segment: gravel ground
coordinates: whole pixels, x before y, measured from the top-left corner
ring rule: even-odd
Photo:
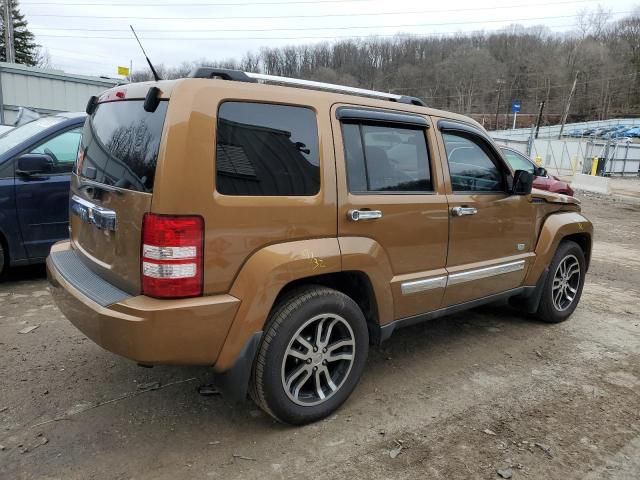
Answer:
[[[364,378],[350,399],[332,418],[300,429],[276,424],[249,402],[233,405],[216,396],[200,396],[196,388],[211,381],[209,368],[141,367],[100,349],[71,326],[52,303],[42,268],[15,269],[0,287],[0,479],[56,479],[363,478],[372,479],[498,478],[498,470],[507,478],[537,478],[640,479],[640,202],[582,195],[584,213],[594,222],[597,236],[592,264],[579,308],[567,323],[547,326],[500,306],[486,307],[399,331],[382,347],[372,349]],[[18,333],[27,326],[39,326],[29,333]]]

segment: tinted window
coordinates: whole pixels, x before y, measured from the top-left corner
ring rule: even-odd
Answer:
[[[465,136],[449,133],[444,133],[443,137],[446,149],[453,191],[504,191],[503,175],[491,158],[487,148],[482,141],[476,142]]]
[[[315,113],[308,108],[256,103],[226,102],[221,105],[218,115],[216,159],[216,187],[219,193],[230,195],[295,196],[306,196],[318,194],[320,185],[320,178],[317,125]]]
[[[502,149],[503,154],[510,165],[514,170],[524,170],[534,174],[535,170],[534,165],[526,158],[522,155],[507,149]]]
[[[53,173],[65,173],[70,172],[77,156],[82,131],[81,127],[73,130],[67,131],[48,140],[33,149],[30,153],[47,154],[53,159]]]
[[[66,120],[66,117],[52,116],[48,116],[32,121],[28,123],[12,129],[0,135],[0,153],[3,153],[34,136],[53,126]]]
[[[81,176],[102,183],[136,191],[152,192],[159,147],[166,113],[168,105],[168,101],[161,101],[154,112],[145,112],[142,99],[133,101],[119,101],[99,104],[86,123],[83,131],[81,149],[83,153],[78,160],[78,172]]]
[[[404,127],[394,127],[378,125],[346,123],[342,125],[349,190],[353,192],[382,191],[393,192],[411,191],[418,192],[432,190],[432,184],[425,136],[423,129]]]

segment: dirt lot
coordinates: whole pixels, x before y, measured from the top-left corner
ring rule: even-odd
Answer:
[[[250,403],[232,406],[219,397],[198,395],[197,386],[211,382],[210,370],[161,367],[145,369],[100,349],[73,328],[52,304],[41,268],[14,271],[0,289],[0,479],[94,479],[322,478],[413,479],[436,478],[497,478],[497,470],[510,469],[514,478],[543,478],[638,479],[640,470],[640,202],[582,195],[584,211],[596,225],[597,242],[581,305],[568,323],[547,326],[502,307],[490,307],[399,331],[382,347],[372,349],[363,381],[336,416],[302,429],[275,424]],[[137,387],[159,382],[162,388],[146,391]],[[40,327],[26,335],[17,333],[31,324]]]

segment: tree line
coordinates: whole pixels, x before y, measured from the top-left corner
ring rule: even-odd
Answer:
[[[14,41],[15,59],[16,63],[29,66],[37,66],[44,67],[48,66],[49,60],[49,55],[36,44],[34,35],[28,28],[28,23],[24,15],[20,10],[18,0],[12,0],[11,5],[11,24],[13,29]],[[6,61],[7,55],[5,41],[5,22],[4,16],[5,0],[0,2],[0,61]]]
[[[202,60],[186,63],[174,69],[160,68],[162,78],[177,78],[185,76],[196,66],[208,65],[347,85],[419,97],[430,106],[482,118],[487,128],[495,128],[496,112],[500,113],[498,127],[506,127],[506,116],[514,99],[521,102],[521,112],[534,117],[541,102],[545,102],[545,121],[555,123],[563,110],[573,83],[577,78],[575,94],[571,104],[570,121],[588,120],[638,115],[640,107],[640,8],[620,20],[610,22],[610,13],[599,7],[592,11],[581,11],[576,18],[576,28],[570,32],[556,33],[543,26],[529,27],[514,25],[496,32],[479,32],[442,36],[413,36],[400,34],[392,38],[371,37],[307,45],[295,45],[276,48],[266,47],[257,52],[247,52],[242,58],[219,61]],[[137,81],[150,78],[147,72],[135,72],[132,79]]]

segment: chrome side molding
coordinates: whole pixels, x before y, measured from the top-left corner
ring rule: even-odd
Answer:
[[[401,293],[404,295],[408,295],[432,289],[439,288],[444,288],[447,283],[447,275],[442,276],[406,282],[401,283]]]
[[[400,286],[402,295],[409,295],[437,288],[444,288],[448,286],[481,279],[522,270],[525,268],[525,260],[519,260],[515,261],[466,271],[452,274],[404,282]]]
[[[517,271],[524,269],[525,263],[525,259],[512,262],[506,263],[493,266],[470,270],[468,271],[450,274],[448,280],[448,285],[452,285],[481,279]]]
[[[117,216],[115,211],[102,207],[80,197],[74,194],[70,200],[70,211],[72,215],[76,215],[84,222],[95,225],[100,229],[110,231],[116,231],[117,225]]]

